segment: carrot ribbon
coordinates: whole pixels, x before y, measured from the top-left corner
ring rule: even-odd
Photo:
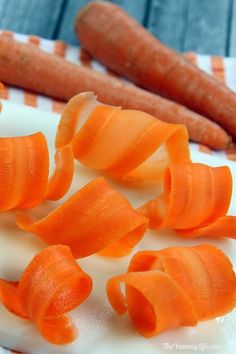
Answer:
[[[174,165],[190,161],[188,142],[188,137],[186,129],[183,125],[169,124],[159,120],[148,114],[140,111],[132,110],[123,110],[117,107],[107,106],[96,101],[96,97],[92,93],[88,92],[73,97],[66,106],[59,124],[56,139],[56,147],[59,148],[68,144],[72,145],[75,158],[87,166],[94,169],[102,170],[115,177],[128,180],[148,183],[160,181],[163,175],[163,171],[168,164]]]
[[[147,228],[148,220],[133,209],[129,202],[119,193],[112,189],[103,177],[94,180],[77,192],[71,196],[68,200],[42,219],[36,220],[27,213],[17,213],[17,224],[22,229],[36,234],[48,244],[64,244],[70,246],[73,254],[76,258],[85,257],[98,252],[106,256],[119,257],[128,254],[135,245],[139,242]]]
[[[37,133],[29,136],[11,137],[0,137],[0,193],[1,197],[0,204],[0,211],[3,211],[20,208],[30,208],[40,204],[45,198],[56,200],[63,196],[69,188],[72,181],[74,171],[73,152],[71,146],[68,145],[56,150],[56,165],[54,174],[49,181],[49,154],[46,139],[42,133]]]
[[[138,331],[145,337],[151,337],[167,330],[182,326],[194,326],[200,321],[211,319],[231,311],[236,306],[236,277],[229,259],[216,246],[206,244],[190,247],[172,247],[158,251],[143,251],[136,254],[131,261],[127,273],[110,279],[107,285],[107,294],[110,302],[115,311],[120,315],[128,311],[130,317]],[[121,291],[120,283],[125,283],[125,297]]]
[[[89,295],[92,289],[92,282],[90,278],[80,267],[75,261],[69,248],[61,245],[48,247],[34,257],[24,272],[19,282],[11,282],[0,279],[0,299],[8,310],[18,316],[33,321],[44,338],[50,342],[56,344],[67,344],[74,340],[77,336],[77,331],[72,321],[65,314],[80,305]]]
[[[232,192],[232,178],[230,170],[227,166],[214,168],[200,163],[188,163],[188,164],[176,166],[171,166],[167,168],[164,179],[164,191],[155,199],[149,201],[139,208],[139,212],[144,215],[149,219],[149,227],[154,229],[165,228],[170,228],[175,229],[178,235],[189,238],[198,236],[215,237],[228,236],[226,237],[236,238],[236,217],[226,215],[230,204]]]

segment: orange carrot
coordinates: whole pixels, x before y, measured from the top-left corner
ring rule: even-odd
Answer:
[[[56,150],[55,161],[56,165],[54,174],[51,177],[48,184],[48,188],[46,194],[46,198],[52,200],[57,200],[64,196],[68,190],[71,184],[74,173],[74,163],[73,158],[74,160],[73,152],[71,146],[67,145],[61,148]]]
[[[0,211],[23,208],[30,208],[39,205],[45,198],[54,200],[62,197],[68,190],[72,181],[74,164],[73,159],[73,154],[71,146],[66,146],[60,149],[57,149],[56,158],[57,161],[55,171],[50,181],[48,181],[49,167],[49,157],[46,139],[42,133],[38,133],[30,136],[23,136],[11,138],[5,137],[0,138],[0,192],[1,196],[0,201]]]
[[[214,123],[195,113],[190,111],[184,107],[134,86],[131,84],[105,74],[101,74],[86,67],[68,62],[66,60],[55,55],[43,52],[34,46],[18,43],[10,39],[0,35],[0,80],[11,85],[19,86],[29,90],[45,94],[66,101],[81,92],[88,91],[93,91],[103,103],[120,106],[124,108],[142,110],[164,121],[171,123],[181,123],[186,124],[191,139],[202,143],[216,149],[225,149],[229,144],[231,139],[224,130]]]
[[[0,81],[0,92],[3,91],[4,87],[2,83]],[[0,113],[2,109],[2,105],[0,100]]]
[[[155,199],[148,202],[138,210],[149,219],[149,227],[154,229],[163,228],[171,228],[175,229],[178,235],[189,238],[199,236],[219,237],[223,236],[236,238],[236,217],[226,216],[230,203],[232,194],[232,178],[230,170],[227,166],[213,168],[204,164],[190,163],[185,165],[175,166],[167,168],[164,181],[164,192]]]
[[[22,229],[34,233],[44,240],[48,244],[64,244],[70,246],[73,254],[76,258],[85,257],[100,251],[103,255],[115,257],[123,256],[129,253],[142,237],[147,227],[147,219],[136,212],[125,198],[110,187],[104,178],[100,177],[91,182],[73,195],[63,204],[49,214],[38,221],[27,213],[17,213],[17,224]]]
[[[127,273],[109,280],[107,286],[107,292],[110,303],[118,314],[124,314],[127,310],[137,330],[145,337],[152,337],[164,331],[181,326],[195,326],[197,322],[221,316],[233,309],[236,304],[236,277],[231,263],[224,253],[212,245],[205,244],[192,247],[172,247],[158,251],[143,251],[136,254],[132,259]],[[122,281],[126,286],[124,297],[119,287]]]
[[[155,182],[162,180],[164,169],[169,164],[173,165],[185,163],[190,161],[187,132],[184,126],[165,123],[143,112],[132,110],[123,110],[113,107],[104,105],[96,101],[96,97],[91,93],[85,93],[78,95],[71,99],[65,108],[60,121],[56,137],[56,147],[60,148],[68,144],[73,146],[74,155],[77,160],[89,167],[105,171],[116,177],[131,181],[137,181],[147,183]]]
[[[93,57],[97,58],[105,65],[143,87],[154,92],[169,98],[213,120],[223,127],[226,131],[236,138],[236,96],[234,92],[221,83],[215,78],[207,74],[188,61],[181,55],[163,44],[119,7],[109,2],[101,1],[96,1],[85,6],[78,14],[76,22],[76,31],[80,42]]]
[[[77,331],[72,321],[65,314],[80,305],[89,295],[92,289],[92,282],[90,278],[80,267],[75,261],[69,247],[58,245],[49,247],[44,250],[34,257],[23,273],[19,283],[11,282],[0,279],[0,299],[8,310],[16,315],[34,322],[42,336],[51,343],[63,345],[72,342],[77,336]]]
[[[28,208],[36,206],[44,199],[45,191],[47,187],[49,162],[47,143],[43,134],[39,133],[33,135],[24,137],[5,138],[0,138],[0,196],[0,209],[1,211],[19,208]]]

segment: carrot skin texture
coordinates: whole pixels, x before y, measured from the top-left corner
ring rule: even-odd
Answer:
[[[0,92],[3,91],[4,87],[2,83],[0,81]],[[2,109],[2,104],[0,100],[0,113]]]
[[[225,149],[230,144],[231,139],[225,131],[216,124],[178,104],[146,91],[131,84],[125,83],[121,80],[107,75],[98,73],[86,67],[67,62],[66,60],[55,55],[46,53],[35,47],[16,42],[3,36],[0,36],[0,80],[8,84],[17,86],[54,97],[61,100],[66,101],[81,92],[88,91],[93,91],[101,102],[112,105],[119,106],[123,108],[141,110],[153,115],[161,120],[171,123],[182,123],[187,126],[189,134],[191,140],[199,142],[215,149]]]
[[[236,94],[213,77],[205,73],[176,52],[163,44],[120,8],[113,4],[103,1],[97,1],[87,5],[78,13],[75,26],[78,37],[80,42],[90,54],[101,61],[105,65],[139,85],[149,90],[169,98],[213,120],[219,124],[236,139]]]

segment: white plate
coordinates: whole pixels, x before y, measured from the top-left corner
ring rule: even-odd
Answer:
[[[206,353],[231,354],[236,346],[235,332],[236,328],[236,312],[215,320],[204,322],[195,327],[182,328],[164,333],[155,338],[147,340],[137,334],[127,315],[119,317],[114,313],[109,304],[105,292],[106,279],[126,271],[130,256],[119,260],[108,260],[95,255],[79,261],[85,271],[93,277],[94,289],[91,296],[85,303],[72,313],[80,332],[80,336],[73,344],[65,346],[55,346],[48,343],[40,336],[31,322],[23,320],[9,313],[4,307],[0,304],[0,345],[27,353],[34,354],[49,354],[53,353],[66,354],[121,354],[125,353],[136,354],[155,354],[168,352],[175,353],[189,353],[199,351]],[[1,213],[0,218],[0,277],[6,278],[10,280],[18,280],[22,272],[33,256],[46,245],[35,236],[19,230],[15,225],[14,213]],[[54,156],[53,143],[59,117],[57,114],[39,110],[3,101],[3,111],[0,117],[0,130],[2,136],[12,136],[30,134],[41,130],[46,136],[48,141],[51,155]],[[143,240],[135,249],[159,249],[175,245],[193,245],[205,242],[212,243],[219,247],[229,256],[236,267],[236,243],[228,239],[222,239],[215,241],[205,239],[185,240],[179,239],[174,234],[160,233],[148,231]],[[236,164],[225,159],[221,155],[213,157],[209,155],[198,152],[196,145],[191,145],[193,161],[204,162],[214,166],[229,165],[235,177]],[[155,194],[155,189],[139,190],[126,188],[112,182],[115,188],[125,194],[134,206],[139,205]],[[76,173],[70,193],[79,189],[99,174],[78,164],[76,168]],[[236,205],[231,205],[230,212],[236,215]],[[235,188],[232,200],[235,201]]]

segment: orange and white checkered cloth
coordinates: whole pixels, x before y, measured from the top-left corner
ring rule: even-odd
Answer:
[[[45,51],[62,57],[72,62],[85,65],[101,73],[108,73],[114,76],[115,74],[93,59],[84,50],[74,46],[68,45],[61,41],[54,41],[34,36],[21,34],[0,30],[0,32],[20,42],[27,43],[36,46]],[[206,72],[215,76],[227,84],[232,90],[236,91],[236,58],[227,58],[203,55],[192,53],[185,53],[184,55],[191,61]],[[64,103],[55,100],[41,95],[31,93],[21,89],[7,86],[5,92],[1,94],[1,97],[16,102],[39,108],[56,112],[61,112],[63,108]]]
[[[99,72],[117,76],[117,75],[90,57],[89,54],[79,47],[68,45],[61,41],[54,41],[30,35],[26,35],[0,30],[0,32],[18,41],[30,44],[36,46],[45,51],[62,57],[71,62],[82,64]],[[208,73],[213,75],[222,81],[234,91],[236,92],[236,58],[228,58],[204,55],[200,55],[195,53],[185,53],[186,58],[188,59],[200,68]],[[0,97],[11,101],[54,112],[61,113],[64,107],[65,103],[56,100],[42,95],[32,93],[28,91],[18,88],[6,86],[4,91],[0,93]],[[217,152],[228,159],[236,161],[236,153],[234,152],[225,154],[224,152]],[[210,154],[215,154],[207,146],[197,145],[197,148],[202,152]],[[0,354],[12,354],[17,352],[4,349],[0,347]]]

